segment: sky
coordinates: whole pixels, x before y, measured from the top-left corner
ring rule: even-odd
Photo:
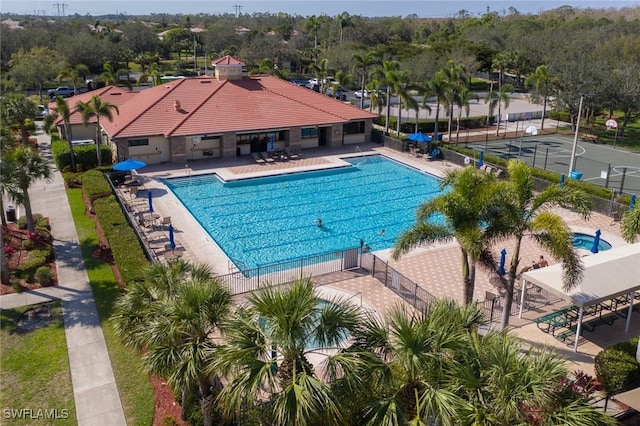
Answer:
[[[109,14],[148,15],[153,13],[182,14],[234,14],[238,12],[244,14],[284,12],[293,15],[307,16],[324,14],[334,16],[344,12],[351,14],[371,17],[386,16],[405,16],[414,14],[420,17],[447,17],[456,15],[460,10],[466,10],[476,16],[487,12],[487,9],[500,13],[507,12],[511,6],[521,13],[536,13],[566,5],[578,8],[617,8],[639,6],[640,0],[583,0],[579,1],[565,0],[521,0],[499,1],[489,0],[443,1],[439,0],[397,1],[359,0],[355,1],[323,0],[276,1],[262,0],[247,1],[237,0],[224,1],[218,0],[119,0],[97,1],[53,0],[43,1],[21,0],[2,0],[0,4],[1,13],[30,14],[50,16],[88,15],[97,16]]]

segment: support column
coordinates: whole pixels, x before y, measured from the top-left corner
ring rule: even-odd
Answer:
[[[578,321],[576,327],[576,331],[574,345],[573,352],[577,352],[578,342],[582,329],[582,322],[584,313],[584,309],[581,305],[579,312]]]

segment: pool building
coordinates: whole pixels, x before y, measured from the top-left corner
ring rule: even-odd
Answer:
[[[112,86],[79,95],[68,100],[71,106],[79,100],[87,102],[96,94],[101,100],[118,106],[119,114],[114,113],[112,122],[102,117],[100,121],[102,143],[111,146],[115,162],[132,157],[150,164],[167,163],[183,164],[192,160],[226,158],[249,156],[253,153],[288,150],[292,152],[300,152],[307,148],[332,147],[369,142],[371,138],[372,123],[376,115],[346,103],[269,75],[248,76],[243,70],[244,63],[228,55],[212,62],[216,75],[181,79],[136,92]],[[95,139],[97,122],[93,119],[88,126],[83,125],[80,114],[73,112],[71,122],[74,138]],[[56,124],[62,129],[64,124],[59,120]]]

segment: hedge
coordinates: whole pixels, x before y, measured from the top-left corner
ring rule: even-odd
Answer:
[[[104,176],[103,173],[98,170],[90,170],[82,175],[81,179],[83,190],[83,194],[92,202],[98,198],[106,197],[111,194],[111,188]]]
[[[596,375],[605,390],[609,393],[616,393],[629,388],[636,384],[640,384],[640,364],[635,357],[639,338],[635,337],[629,341],[617,344],[605,349],[597,354],[595,358],[595,369]]]
[[[76,161],[76,165],[79,170],[88,170],[97,167],[97,158],[95,145],[82,145],[73,147]],[[64,171],[70,167],[71,163],[70,154],[67,141],[58,140],[52,143],[52,152],[54,161],[59,169]],[[102,159],[104,164],[111,164],[112,155],[110,147],[101,144]]]
[[[150,264],[149,263],[135,233],[132,229],[115,197],[111,195],[107,197],[96,199],[93,205],[95,212],[101,227],[105,234],[111,248],[116,264],[124,283],[128,283],[132,281],[140,281],[144,279],[143,269]]]
[[[468,129],[484,128],[487,121],[487,116],[481,116],[477,117],[461,117],[460,126],[461,131]],[[434,132],[435,126],[435,119],[420,119],[418,122],[418,131],[424,133],[430,134]],[[401,133],[414,133],[416,129],[415,122],[415,116],[408,115],[409,117],[404,117],[401,126]],[[439,126],[438,124],[439,133],[446,133],[448,126],[448,118],[444,117],[439,120]],[[389,119],[389,124],[390,130],[396,131],[397,127],[397,116],[391,116]],[[377,125],[385,126],[386,116],[383,114],[373,120]],[[454,132],[457,126],[455,117],[452,126]],[[403,121],[406,120],[413,120],[414,121]]]

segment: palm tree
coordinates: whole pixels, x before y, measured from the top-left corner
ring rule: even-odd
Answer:
[[[90,75],[90,71],[86,65],[82,64],[78,64],[73,67],[69,68],[69,67],[62,69],[59,73],[57,78],[61,81],[71,81],[74,89],[74,93],[77,93],[78,87],[78,82],[86,79]]]
[[[416,119],[414,133],[418,133],[419,129],[418,127],[419,121],[419,113],[421,108],[426,109],[430,115],[432,111],[431,107],[428,104],[428,99],[431,94],[431,88],[428,83],[424,85],[416,85],[415,88],[422,99],[420,102],[416,102],[413,106],[414,110],[416,114]]]
[[[470,100],[474,99],[478,100],[478,96],[465,87],[461,91],[457,93],[457,97],[455,100],[456,105],[458,108],[457,120],[456,133],[456,145],[458,144],[459,140],[460,123],[463,109],[467,118],[469,117],[470,109]]]
[[[516,238],[509,268],[505,276],[500,277],[506,293],[501,325],[504,329],[508,325],[514,294],[514,285],[517,277],[522,239],[527,236],[562,262],[564,290],[570,290],[580,283],[583,272],[583,266],[579,256],[572,244],[572,238],[570,229],[560,216],[549,209],[556,207],[569,207],[586,219],[590,216],[590,200],[585,193],[567,186],[552,185],[538,193],[534,192],[534,180],[531,169],[524,162],[513,160],[507,164],[508,179],[495,182],[496,195],[494,199],[497,208],[501,211],[502,222],[498,227],[504,238]]]
[[[112,110],[119,114],[119,110],[117,106],[105,101],[103,102],[99,96],[95,95],[86,103],[79,100],[76,104],[76,110],[81,113],[83,124],[87,126],[91,118],[95,117],[97,122],[96,129],[96,144],[98,165],[102,166],[102,154],[101,150],[102,140],[100,121],[101,117],[107,118],[111,122],[113,118]]]
[[[7,193],[17,202],[24,206],[27,225],[28,232],[34,232],[35,228],[28,189],[34,182],[40,179],[50,180],[51,176],[51,171],[46,160],[37,152],[28,147],[17,147],[11,152],[3,156],[2,160],[4,172],[8,172],[8,175],[3,175],[3,178]]]
[[[338,17],[340,28],[340,45],[344,44],[343,43],[344,28],[348,27],[354,27],[354,23],[352,17],[346,12],[342,12]]]
[[[352,58],[354,62],[354,69],[360,69],[362,74],[361,77],[361,83],[360,88],[363,94],[360,100],[360,108],[363,109],[364,107],[364,92],[366,84],[367,75],[367,69],[371,66],[379,63],[379,59],[375,52],[371,51],[366,52],[357,52],[352,55]]]
[[[142,72],[139,77],[136,84],[139,86],[144,82],[146,82],[150,78],[153,84],[153,86],[157,86],[161,84],[161,79],[162,75],[157,62],[153,62],[149,67],[148,71]]]
[[[328,383],[319,378],[308,358],[311,353],[320,353],[327,348],[336,348],[347,335],[354,332],[360,318],[359,309],[343,300],[334,299],[324,304],[314,291],[311,279],[302,279],[295,282],[288,289],[280,290],[269,287],[250,295],[246,305],[238,307],[231,319],[225,323],[226,344],[218,350],[212,368],[226,375],[230,382],[219,395],[218,404],[227,415],[239,414],[243,409],[262,403],[270,422],[279,425],[304,425],[315,419],[325,418],[325,423],[338,423],[340,419],[339,404],[333,397]],[[349,371],[349,364],[344,360],[355,359],[357,352],[340,351],[335,355],[329,355],[327,361],[328,378],[336,380],[338,375]]]
[[[631,243],[635,242],[636,235],[640,234],[640,208],[637,203],[634,208],[626,212],[623,217],[621,224],[621,229],[623,238],[628,242]]]
[[[29,142],[29,134],[26,121],[32,119],[36,116],[37,110],[36,104],[22,93],[11,93],[2,97],[0,108],[0,114],[2,114],[2,118],[8,125],[15,125],[19,129],[23,146],[27,146]]]
[[[428,84],[430,91],[436,98],[436,107],[433,137],[434,140],[438,140],[439,121],[439,117],[440,107],[444,98],[445,98],[447,91],[447,86],[448,84],[442,72],[438,70],[435,74],[432,80],[428,82]]]
[[[504,104],[504,109],[508,108],[510,101],[509,94],[513,92],[514,90],[513,86],[509,84],[504,84],[497,92],[492,90],[493,91],[488,92],[484,99],[485,103],[489,105],[488,118],[494,114],[496,107],[498,108],[497,117],[496,136],[500,135],[499,134],[499,130],[501,121],[501,109]],[[505,131],[506,133],[506,126]]]
[[[529,351],[523,355],[522,343],[517,337],[505,332],[490,332],[483,336],[473,332],[466,335],[466,345],[457,352],[448,374],[451,379],[450,387],[457,390],[458,395],[467,402],[458,412],[459,424],[474,425],[511,425],[516,424],[541,425],[616,425],[614,419],[590,403],[593,387],[589,385],[582,389],[580,374],[575,379],[569,375],[564,361],[550,348]]]
[[[386,86],[386,109],[385,132],[387,135],[389,132],[389,128],[390,112],[392,89],[391,85],[398,80],[397,74],[400,68],[400,65],[398,61],[383,61],[382,68],[375,71],[374,73],[382,85]]]
[[[541,129],[544,130],[544,122],[546,114],[547,104],[548,98],[550,94],[552,85],[556,80],[549,73],[546,65],[541,65],[536,68],[535,72],[525,79],[525,84],[534,86],[536,91],[543,97],[543,109],[541,123]]]
[[[148,373],[162,375],[182,395],[183,421],[185,416],[186,401],[192,388],[197,388],[202,408],[204,425],[209,426],[213,425],[212,406],[215,395],[221,388],[219,378],[207,371],[217,346],[215,339],[220,333],[221,322],[228,314],[231,304],[230,295],[213,276],[211,270],[206,265],[193,265],[183,259],[171,263],[151,265],[146,271],[144,281],[128,283],[127,291],[116,301],[113,318],[115,331],[124,344],[143,351],[143,364]]]
[[[401,131],[401,113],[403,105],[406,105],[407,109],[414,109],[418,108],[418,103],[410,93],[413,90],[417,90],[417,86],[409,84],[409,76],[408,72],[401,72],[397,74],[397,79],[393,85],[395,94],[398,98],[398,111],[397,134],[400,135]]]
[[[72,140],[72,129],[70,125],[70,116],[72,111],[66,100],[62,96],[57,96],[55,102],[55,107],[53,107],[53,114],[57,115],[61,117],[63,121],[64,135],[64,139],[67,141],[69,150],[71,167],[72,170],[75,174],[76,170],[75,157]]]
[[[317,50],[318,46],[318,34],[319,30],[322,20],[314,15],[310,17],[305,22],[304,27],[306,31],[312,32],[314,39],[314,50]]]
[[[373,106],[376,105],[378,115],[381,115],[382,109],[386,104],[386,94],[381,89],[381,85],[379,81],[374,79],[375,80],[370,81],[365,88],[369,95],[369,101],[370,105],[369,108],[369,112],[372,112]]]
[[[123,85],[129,89],[133,88],[128,78],[122,81],[121,76],[126,75],[128,77],[130,70],[126,68],[120,69],[115,69],[110,63],[105,63],[103,66],[103,72],[100,76],[107,86],[112,85],[116,86]]]
[[[466,71],[462,65],[456,65],[453,60],[449,60],[446,65],[441,69],[442,77],[446,83],[445,85],[446,89],[445,94],[443,99],[445,103],[448,114],[448,141],[451,141],[451,137],[453,118],[453,106],[455,105],[461,91],[469,85],[469,78]]]
[[[455,238],[459,244],[462,258],[463,299],[466,305],[473,302],[476,268],[478,264],[489,271],[494,271],[498,268],[489,247],[500,235],[500,228],[503,224],[494,207],[495,190],[493,185],[494,177],[490,174],[482,173],[473,167],[469,167],[448,173],[441,183],[441,189],[451,187],[449,191],[420,205],[417,210],[417,221],[410,229],[403,232],[395,242],[392,257],[396,259],[414,248],[426,243],[450,241]],[[436,215],[442,215],[445,223],[438,223],[433,220]]]
[[[375,370],[367,369],[359,373],[362,379],[370,388],[383,387],[383,395],[376,396],[362,412],[362,420],[367,424],[404,425],[408,424],[419,425],[433,424],[454,425],[459,412],[469,404],[448,383],[450,379],[447,372],[456,353],[464,349],[466,342],[466,334],[475,329],[483,322],[482,314],[475,305],[461,307],[448,300],[435,300],[426,313],[414,311],[409,312],[403,307],[395,306],[383,321],[371,316],[354,334],[354,346],[366,349],[385,362],[382,366],[375,365]]]

